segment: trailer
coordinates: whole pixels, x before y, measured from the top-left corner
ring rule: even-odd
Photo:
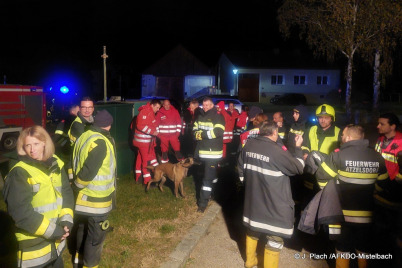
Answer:
[[[15,149],[19,133],[25,128],[35,125],[39,125],[45,128],[46,126],[46,101],[45,94],[42,87],[25,85],[0,85],[0,149],[8,151]]]

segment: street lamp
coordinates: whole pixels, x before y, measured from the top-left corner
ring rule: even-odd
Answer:
[[[238,69],[233,69],[233,73],[235,77],[233,78],[235,78],[234,81],[234,95],[238,95]]]

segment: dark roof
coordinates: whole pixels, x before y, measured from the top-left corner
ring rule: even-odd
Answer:
[[[214,70],[206,65],[196,57],[189,51],[186,48],[179,44],[164,56],[142,72],[145,74],[150,74],[162,76],[173,76],[196,75],[213,75]]]

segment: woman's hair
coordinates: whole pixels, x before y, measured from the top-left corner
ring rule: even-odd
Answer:
[[[26,155],[26,153],[24,149],[24,144],[27,136],[34,137],[39,140],[45,143],[43,157],[42,161],[45,161],[54,155],[55,149],[53,142],[50,136],[46,130],[42,127],[38,125],[34,125],[36,126],[29,127],[23,130],[20,134],[17,143],[17,151],[18,155]]]
[[[255,127],[259,127],[261,126],[263,122],[268,121],[268,117],[267,115],[263,113],[259,113],[252,122],[254,128]]]

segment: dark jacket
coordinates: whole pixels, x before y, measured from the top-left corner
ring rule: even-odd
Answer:
[[[323,187],[331,180],[336,179],[336,186],[346,222],[353,223],[363,224],[372,222],[372,217],[374,202],[374,186],[377,180],[383,178],[387,178],[387,172],[384,159],[373,149],[369,147],[369,140],[354,140],[345,143],[338,149],[331,153],[317,171],[318,184]]]
[[[335,225],[328,229],[331,239],[335,236],[340,234],[340,224],[344,222],[344,218],[340,202],[335,183],[335,180],[331,180],[324,189],[320,190],[309,203],[303,211],[298,225],[298,229],[304,232],[311,234],[317,234],[323,224],[326,228],[328,224],[329,225]]]
[[[293,121],[288,132],[287,141],[286,145],[288,149],[291,153],[294,152],[295,148],[295,139],[296,135],[301,135],[303,136],[305,131],[309,128],[308,119],[308,113],[306,107],[302,105],[300,105],[293,108],[300,112],[299,113],[299,117],[297,121]]]
[[[202,159],[221,159],[223,152],[223,136],[225,128],[225,121],[223,116],[219,113],[215,107],[214,107],[206,112],[204,110],[200,110],[200,112],[194,123],[193,130],[193,136],[197,141],[197,146],[195,154]],[[201,140],[197,139],[196,137],[201,137]],[[197,133],[202,135],[201,136],[197,135]]]
[[[69,130],[69,136],[72,143],[73,145],[75,142],[80,136],[83,133],[92,125],[93,121],[93,117],[92,116],[90,121],[89,121],[84,118],[80,112],[79,113],[78,111],[77,116],[73,122],[72,123]]]
[[[248,141],[240,153],[238,161],[239,174],[241,181],[244,177],[245,189],[245,199],[243,217],[243,224],[247,227],[254,231],[289,238],[293,234],[294,214],[294,203],[292,196],[289,176],[303,173],[304,163],[302,156],[301,149],[297,149],[294,157],[275,142],[266,137],[259,136]]]

